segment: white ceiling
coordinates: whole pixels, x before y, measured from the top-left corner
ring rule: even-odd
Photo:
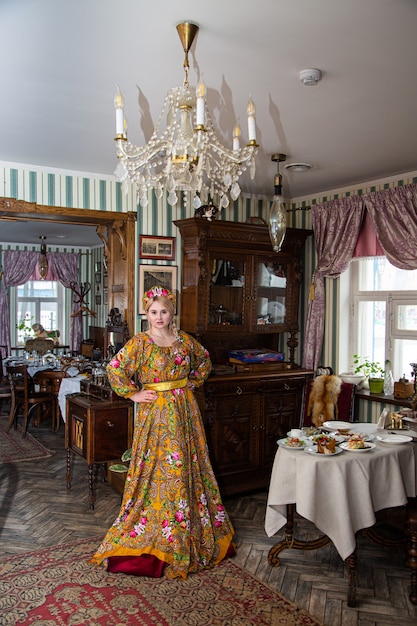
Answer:
[[[255,179],[244,178],[241,185],[244,192],[272,195],[276,166],[271,160],[272,153],[287,153],[287,162],[309,162],[314,166],[308,173],[283,173],[284,195],[298,198],[341,187],[417,170],[417,4],[416,0],[214,0],[207,2],[192,0],[71,0],[0,0],[1,39],[0,160],[101,175],[112,175],[116,165],[114,95],[117,82],[124,96],[130,141],[141,143],[148,138],[159,115],[167,88],[182,84],[184,55],[175,25],[186,20],[201,26],[190,55],[190,84],[196,84],[200,71],[207,87],[207,99],[223,142],[231,147],[233,124],[240,118],[243,140],[247,140],[246,107],[250,92],[256,105],[257,139],[260,146]],[[315,87],[307,87],[298,80],[299,70],[313,67],[322,70],[323,80]]]

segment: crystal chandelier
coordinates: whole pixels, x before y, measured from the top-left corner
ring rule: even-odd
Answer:
[[[122,183],[131,182],[135,184],[140,203],[144,208],[148,203],[148,190],[152,188],[159,199],[166,190],[169,205],[175,205],[179,198],[178,192],[191,192],[195,209],[211,201],[221,209],[229,205],[229,196],[234,202],[240,195],[239,177],[249,168],[251,179],[255,177],[255,159],[258,148],[256,141],[255,107],[251,97],[247,106],[247,116],[249,141],[246,146],[240,147],[241,128],[237,122],[233,130],[233,142],[231,150],[222,145],[216,135],[212,118],[206,104],[204,84],[201,80],[196,88],[192,88],[188,81],[189,66],[188,53],[200,27],[186,22],[176,26],[185,54],[184,65],[185,77],[183,85],[169,90],[165,98],[162,110],[150,140],[145,146],[135,146],[127,140],[127,125],[124,113],[124,100],[118,86],[114,102],[116,111],[116,134],[117,154],[119,161],[115,174]]]
[[[286,160],[286,155],[282,154],[273,154],[271,160],[277,163],[277,173],[274,178],[274,197],[270,209],[268,221],[269,233],[274,252],[280,252],[285,237],[286,229],[286,224],[287,218],[285,204],[282,195],[282,178],[279,169],[279,163]]]
[[[45,280],[48,272],[48,260],[46,254],[47,250],[46,245],[44,241],[47,238],[44,236],[40,236],[41,241],[42,241],[40,250],[40,254],[38,260],[38,269],[41,280]]]

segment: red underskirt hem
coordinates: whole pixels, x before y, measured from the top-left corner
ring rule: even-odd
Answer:
[[[164,561],[162,561],[155,556],[150,554],[145,554],[138,556],[114,556],[108,557],[107,567],[107,571],[113,573],[124,573],[129,575],[150,577],[155,578],[161,578],[164,574],[164,570],[167,565]],[[229,558],[235,555],[236,551],[234,545],[231,544],[226,553],[225,558]]]
[[[167,564],[153,555],[148,554],[144,554],[139,556],[112,556],[108,558],[107,571],[113,573],[123,573],[136,576],[143,576],[155,578],[160,578],[163,576],[164,570]]]

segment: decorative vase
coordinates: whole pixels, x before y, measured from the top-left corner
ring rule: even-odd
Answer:
[[[370,377],[369,380],[369,387],[370,393],[378,394],[382,394],[384,389],[384,379],[382,378],[374,378]]]

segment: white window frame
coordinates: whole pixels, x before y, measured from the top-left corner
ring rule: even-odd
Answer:
[[[17,319],[18,301],[25,301],[34,302],[37,310],[40,309],[40,302],[55,302],[58,304],[57,309],[57,328],[60,332],[60,343],[64,345],[68,345],[69,329],[69,325],[66,321],[70,319],[70,313],[67,295],[67,291],[60,281],[50,281],[57,283],[57,297],[53,298],[26,297],[22,298],[18,298],[18,287],[10,287],[10,328],[12,345],[17,345],[18,334],[16,326],[19,320]],[[33,323],[40,321],[36,319]]]
[[[391,363],[395,380],[398,380],[404,373],[410,377],[411,367],[405,372],[401,371],[401,364],[396,363],[393,354],[393,345],[396,339],[405,339],[416,342],[415,358],[410,357],[410,361],[417,361],[417,330],[407,330],[398,328],[398,306],[403,305],[417,306],[417,290],[404,291],[380,290],[359,290],[359,273],[360,259],[350,263],[350,302],[349,345],[349,358],[351,359],[353,354],[358,354],[363,357],[369,357],[373,355],[365,354],[359,345],[357,312],[359,303],[365,301],[385,301],[385,336],[384,340],[385,354],[382,365],[387,358]],[[351,363],[347,366],[351,368]]]

